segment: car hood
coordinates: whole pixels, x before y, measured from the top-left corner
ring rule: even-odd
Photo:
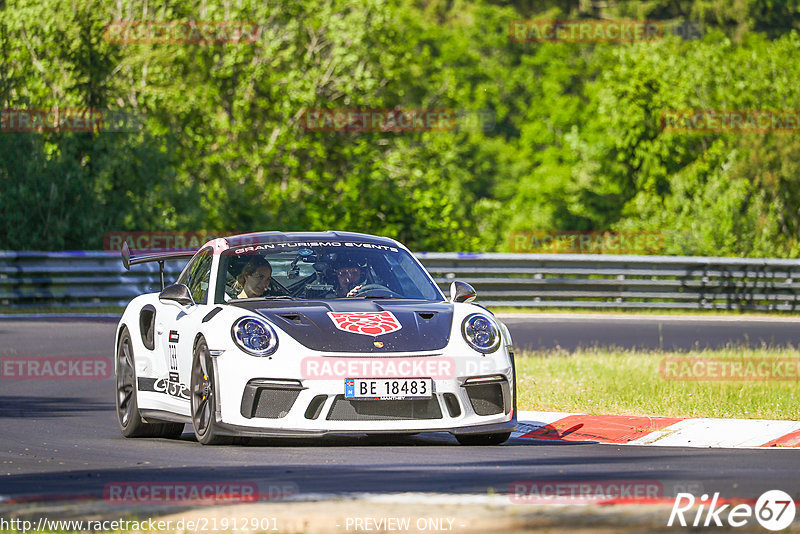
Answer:
[[[260,314],[293,337],[298,342],[312,350],[330,352],[369,353],[435,351],[445,348],[449,342],[453,313],[453,304],[400,300],[340,299],[342,300],[296,301],[248,301],[229,304]],[[383,318],[382,324],[389,332],[376,334],[376,329],[362,324],[364,311],[378,314],[367,317]],[[355,321],[349,320],[347,314],[356,312]],[[347,329],[366,330],[366,333],[355,333]],[[362,323],[361,329],[353,323]],[[337,328],[337,321],[343,323]]]

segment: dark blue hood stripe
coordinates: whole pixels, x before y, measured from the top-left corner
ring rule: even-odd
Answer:
[[[304,346],[312,350],[330,352],[372,353],[434,351],[443,349],[448,345],[453,316],[453,305],[446,303],[435,303],[406,300],[337,299],[314,301],[260,301],[234,302],[230,304],[262,315],[287,333]],[[376,312],[390,311],[402,325],[401,330],[376,336],[347,332],[337,328],[327,312]],[[381,341],[384,347],[376,347],[374,341]]]

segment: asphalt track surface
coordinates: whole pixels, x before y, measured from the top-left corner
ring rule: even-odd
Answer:
[[[114,380],[109,378],[102,380],[0,380],[0,501],[35,495],[47,497],[82,496],[102,499],[107,484],[129,482],[257,483],[263,493],[282,486],[302,494],[338,494],[416,492],[467,494],[505,493],[513,481],[639,481],[660,483],[666,497],[683,487],[721,493],[722,497],[753,499],[767,489],[783,489],[797,500],[800,496],[800,452],[789,450],[736,450],[622,446],[590,443],[580,444],[513,438],[501,447],[462,447],[448,434],[426,434],[407,438],[329,437],[318,440],[275,440],[242,446],[202,447],[187,429],[181,439],[124,439],[118,430],[113,400]],[[16,356],[98,356],[112,358],[115,322],[65,321],[0,321],[0,358]],[[572,318],[541,324],[516,319],[507,321],[518,343],[554,344],[563,333],[579,333],[580,341],[591,341],[593,331],[602,343],[614,333],[604,321],[585,321]],[[785,339],[784,323],[761,322],[758,332],[767,339]],[[616,344],[624,344],[630,332],[643,327],[622,322]]]

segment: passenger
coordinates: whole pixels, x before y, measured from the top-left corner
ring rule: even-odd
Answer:
[[[237,289],[242,288],[236,298],[251,298],[264,296],[265,292],[270,288],[271,282],[272,268],[269,262],[261,256],[253,256],[244,267],[237,278]]]

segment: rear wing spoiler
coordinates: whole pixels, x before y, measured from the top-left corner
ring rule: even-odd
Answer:
[[[164,267],[165,261],[172,260],[187,259],[193,257],[197,251],[195,250],[182,250],[145,253],[136,255],[132,255],[127,243],[123,242],[121,249],[122,263],[126,270],[130,270],[130,266],[150,262],[158,262],[160,269],[160,278],[162,290],[165,288],[164,273]]]

